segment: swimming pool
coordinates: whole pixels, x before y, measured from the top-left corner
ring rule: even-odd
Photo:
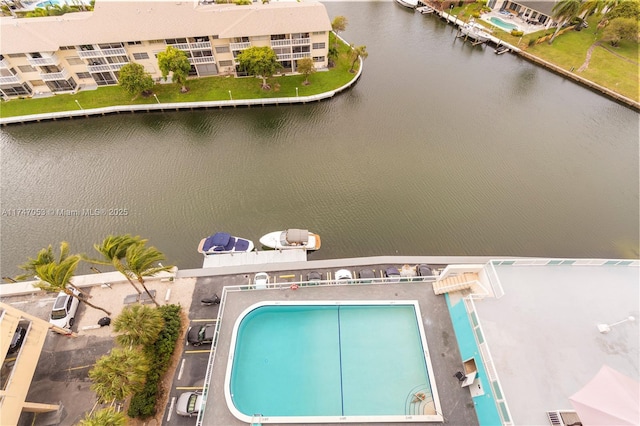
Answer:
[[[489,20],[491,23],[499,27],[504,30],[509,32],[513,30],[518,30],[519,28],[517,25],[506,22],[501,19],[497,17],[496,17],[491,16]]]
[[[247,309],[235,323],[225,381],[225,396],[228,407],[235,417],[245,422],[254,422],[258,417],[261,423],[392,422],[443,421],[437,392],[418,305],[416,301],[372,302],[325,302],[262,302]]]

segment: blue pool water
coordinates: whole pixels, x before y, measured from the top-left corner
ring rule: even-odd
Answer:
[[[510,32],[511,30],[518,29],[517,25],[506,22],[499,18],[495,17],[491,17],[490,20],[491,23],[505,30]]]
[[[245,316],[238,327],[229,387],[233,404],[237,410],[248,416],[258,413],[268,417],[291,416],[372,416],[417,414],[413,411],[416,405],[412,400],[416,392],[423,392],[428,400],[432,397],[428,369],[414,305],[298,305],[257,307]]]

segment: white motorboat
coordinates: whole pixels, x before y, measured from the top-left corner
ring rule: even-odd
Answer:
[[[249,240],[232,236],[228,233],[220,232],[200,240],[198,247],[198,252],[202,253],[204,256],[219,254],[241,252],[251,252],[254,248],[254,243]]]
[[[416,9],[418,5],[418,0],[395,0],[397,3],[404,7],[406,7],[412,9]]]
[[[466,37],[471,38],[476,41],[482,43],[486,42],[491,38],[491,34],[487,32],[486,28],[481,25],[471,21],[466,23],[459,28],[460,32]]]
[[[316,250],[320,248],[321,244],[320,236],[307,230],[297,229],[290,229],[283,231],[278,231],[272,232],[261,237],[259,241],[263,246],[275,249],[297,249]]]

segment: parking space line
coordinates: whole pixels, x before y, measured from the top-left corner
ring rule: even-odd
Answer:
[[[171,417],[172,414],[174,409],[175,403],[176,398],[172,396],[170,406],[168,412],[167,418],[167,422],[170,421]]]
[[[177,380],[181,380],[182,375],[183,373],[185,361],[185,360],[183,357],[181,364],[178,375]]]
[[[202,390],[203,388],[203,386],[194,386],[190,387],[175,387],[176,390]]]
[[[184,353],[187,354],[202,353],[206,353],[211,352],[211,349],[207,349],[209,350],[185,350]]]
[[[192,319],[189,321],[194,322],[217,322],[217,319]]]
[[[65,371],[70,371],[82,369],[93,367],[96,364],[92,364],[83,366],[69,368]]]

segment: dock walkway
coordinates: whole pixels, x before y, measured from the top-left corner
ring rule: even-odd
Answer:
[[[231,254],[218,254],[206,256],[203,262],[203,268],[238,266],[276,263],[299,262],[306,262],[307,258],[306,250],[300,249],[289,249],[287,250],[271,250],[246,252]]]

